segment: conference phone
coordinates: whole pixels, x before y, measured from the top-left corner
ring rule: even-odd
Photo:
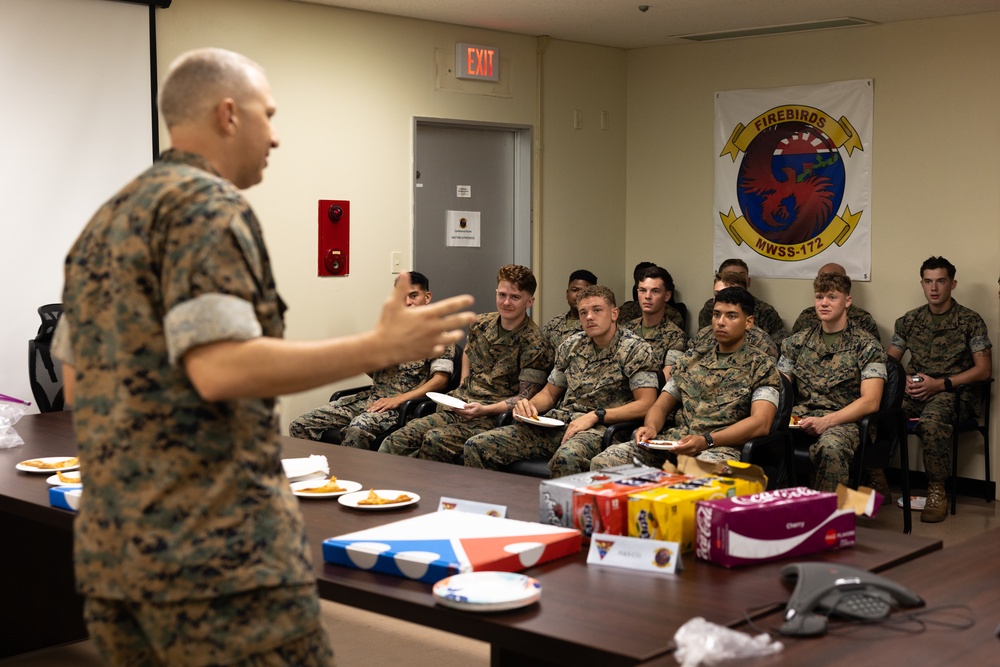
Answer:
[[[780,634],[795,636],[816,636],[825,634],[829,615],[834,615],[851,620],[872,621],[888,617],[894,603],[903,607],[920,607],[925,603],[916,593],[893,581],[875,574],[856,568],[825,563],[793,563],[782,568],[781,573],[786,580],[797,580],[795,588],[787,604],[783,623],[779,629]]]

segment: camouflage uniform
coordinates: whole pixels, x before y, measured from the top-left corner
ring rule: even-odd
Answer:
[[[659,364],[658,370],[665,366],[673,366],[686,349],[687,345],[687,337],[683,330],[665,317],[643,337],[642,330],[642,317],[624,323],[623,328],[633,332],[639,337],[644,339],[652,348],[654,361]]]
[[[582,331],[582,324],[579,318],[571,318],[569,310],[565,313],[557,316],[549,320],[541,329],[543,335],[555,351],[564,340],[575,333]]]
[[[985,323],[979,314],[953,301],[953,305],[939,322],[935,323],[927,305],[909,311],[895,322],[891,345],[904,352],[910,350],[908,373],[922,373],[935,378],[948,377],[974,367],[973,354],[992,349]],[[930,482],[943,483],[950,475],[953,426],[957,412],[964,419],[974,415],[977,404],[972,389],[965,388],[954,392],[941,392],[923,402],[904,396],[903,408],[909,417],[920,417],[916,433],[922,439],[924,464]]]
[[[754,326],[759,328],[769,335],[776,346],[780,347],[787,334],[784,324],[780,316],[772,306],[760,299],[755,297]],[[714,297],[708,299],[699,313],[698,322],[699,329],[712,324],[712,314],[714,307]]]
[[[848,321],[846,327],[831,347],[826,346],[820,325],[794,334],[784,341],[778,365],[779,371],[795,379],[796,389],[796,403],[792,413],[798,417],[823,416],[842,409],[860,397],[860,386],[863,380],[875,378],[886,379],[886,355],[880,344],[869,334]],[[857,421],[830,427],[820,435],[818,441],[810,444],[809,453],[816,479],[814,487],[821,491],[835,491],[837,483],[847,483],[853,454],[859,443],[859,430]]]
[[[750,416],[752,401],[765,400],[777,406],[779,400],[781,381],[772,357],[745,341],[735,353],[727,355],[718,353],[718,345],[691,351],[680,360],[663,390],[678,400],[679,406],[674,412],[676,425],[667,427],[658,437],[669,440],[678,440],[687,435],[702,435],[726,428]],[[631,463],[635,457],[649,465],[660,467],[669,456],[666,452],[639,447],[634,441],[615,444],[592,460],[591,470]],[[698,458],[704,460],[740,460],[741,450],[734,447],[716,446],[698,454]]]
[[[747,329],[745,333],[745,340],[747,344],[764,352],[776,360],[778,356],[777,347],[768,334],[755,325]],[[710,348],[716,346],[717,342],[711,325],[701,329],[695,337],[689,340],[688,349],[705,351]]]
[[[880,336],[876,322],[869,312],[853,304],[848,307],[847,312],[848,320],[856,326],[872,335],[876,340],[880,340]],[[816,325],[820,322],[816,314],[815,307],[810,307],[802,310],[795,322],[792,329],[792,333],[796,333],[802,330]]]
[[[273,399],[202,400],[187,376],[180,360],[193,346],[220,341],[282,336],[284,305],[277,292],[259,224],[248,204],[232,184],[218,176],[200,155],[171,150],[100,209],[71,248],[65,264],[64,310],[54,342],[54,354],[77,372],[74,424],[85,489],[73,528],[76,587],[90,602],[91,620],[102,623],[96,610],[106,603],[130,610],[114,617],[120,633],[135,625],[138,603],[157,607],[163,638],[174,630],[196,635],[223,617],[238,640],[224,649],[226,660],[244,660],[255,645],[269,650],[311,635],[323,643],[311,556],[298,504],[283,473]],[[289,594],[304,601],[288,624],[271,624],[243,605],[243,594],[253,593],[275,601]],[[267,647],[255,643],[242,630],[268,624]],[[221,661],[218,653],[184,660],[186,665]],[[211,611],[192,619],[190,607],[201,604]]]
[[[475,402],[488,405],[520,394],[519,383],[524,381],[542,386],[553,362],[553,351],[536,324],[529,317],[514,331],[506,331],[501,327],[499,313],[480,314],[470,327],[466,352],[469,362],[469,373],[463,380],[461,386],[449,394],[466,402]],[[461,454],[466,439],[496,426],[496,417],[490,416],[466,419],[439,405],[436,414],[412,421],[386,438],[379,448],[380,452],[448,462],[452,462]]]
[[[356,448],[369,449],[377,436],[389,429],[398,421],[398,410],[387,410],[380,412],[368,412],[367,408],[378,399],[400,395],[413,390],[427,382],[436,373],[444,373],[448,378],[453,374],[455,349],[451,344],[440,358],[411,362],[371,372],[372,386],[369,390],[346,396],[305,414],[292,421],[289,427],[290,436],[318,441],[325,430],[332,428],[341,429],[341,444]]]
[[[555,365],[548,379],[549,384],[566,390],[558,406],[544,415],[567,423],[598,408],[612,408],[627,404],[634,399],[633,390],[646,387],[657,388],[656,371],[659,367],[648,344],[629,331],[619,328],[606,348],[600,350],[585,333],[578,333],[566,340],[557,351]],[[548,428],[519,423],[495,429],[471,438],[464,448],[466,466],[496,469],[525,458],[550,458],[549,467],[552,478],[585,471],[591,459],[599,450],[606,427],[601,424],[577,434],[560,445],[566,427]]]
[[[619,316],[617,321],[622,323],[630,321],[642,316],[641,307],[637,301],[633,300],[625,303],[619,306]],[[665,316],[679,328],[684,332],[685,326],[684,318],[680,311],[675,308],[669,302],[665,304]]]

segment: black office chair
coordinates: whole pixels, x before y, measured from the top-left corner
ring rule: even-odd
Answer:
[[[58,320],[62,313],[62,303],[43,305],[37,309],[42,321],[34,339],[28,340],[28,359],[29,381],[35,402],[40,412],[44,413],[65,410],[61,362],[51,356],[51,342]]]
[[[899,452],[901,470],[900,481],[904,514],[903,521],[905,533],[909,534],[912,529],[908,452],[905,442],[905,416],[901,407],[905,391],[905,371],[900,362],[892,357],[887,357],[887,376],[879,409],[876,413],[864,417],[859,424],[859,445],[852,460],[850,478],[855,488],[859,485],[865,470],[872,468],[886,468]]]
[[[985,481],[983,496],[987,502],[992,502],[993,497],[990,491],[991,476],[989,439],[992,385],[994,381],[992,377],[989,380],[971,383],[959,388],[959,392],[968,392],[974,400],[979,402],[975,413],[964,418],[960,410],[956,412],[956,418],[953,425],[952,448],[952,469],[950,481],[951,507],[950,513],[955,516],[957,509],[958,453],[960,440],[959,436],[963,433],[978,433],[983,442]],[[905,431],[907,435],[916,435],[917,419],[905,420]]]
[[[372,442],[370,449],[377,451],[386,437],[406,424],[410,420],[432,414],[436,405],[431,399],[423,396],[418,398],[407,400],[398,409],[397,421],[387,430],[378,435]],[[463,348],[461,344],[456,344],[455,363],[445,391],[450,392],[459,386],[461,379],[461,368]],[[370,389],[371,385],[363,385],[333,392],[329,400],[332,402],[346,396],[356,394]],[[321,433],[320,441],[339,445],[342,441],[340,429],[334,428],[328,428]]]
[[[794,386],[786,376],[781,375],[781,385],[778,406],[769,432],[765,435],[750,439],[743,446],[740,460],[761,467],[768,476],[768,490],[796,485],[795,469],[792,448],[792,443],[788,428],[794,404]]]

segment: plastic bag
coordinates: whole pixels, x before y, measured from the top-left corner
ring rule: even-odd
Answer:
[[[31,403],[0,393],[0,449],[11,448],[25,444],[23,440],[13,426],[26,412]]]
[[[783,650],[783,644],[777,641],[773,641],[769,635],[763,633],[754,637],[707,621],[700,617],[693,617],[675,632],[674,640],[678,647],[674,655],[682,667],[711,667],[731,661],[774,654]]]

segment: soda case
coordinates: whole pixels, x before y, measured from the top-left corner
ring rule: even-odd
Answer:
[[[596,471],[580,473],[559,478],[543,480],[539,486],[540,514],[539,521],[544,524],[567,527],[574,527],[573,499],[574,490],[586,486],[604,483],[646,473],[656,472],[656,468],[632,465],[622,465]]]
[[[696,503],[701,500],[747,495],[762,492],[766,486],[766,478],[759,467],[742,464],[736,468],[734,461],[727,464],[703,462],[687,457],[681,457],[677,468],[689,473],[688,479],[660,487],[641,491],[630,496],[628,504],[628,536],[675,542],[679,543],[683,552],[692,551],[695,541],[695,517]]]
[[[675,472],[647,468],[641,473],[601,483],[579,487],[573,490],[573,514],[574,526],[583,533],[584,539],[588,539],[592,533],[603,533],[615,535],[628,535],[628,497],[640,491],[688,480],[686,475]]]
[[[826,493],[803,487],[783,489],[741,497],[702,501],[698,503],[696,525],[696,557],[728,567],[764,562],[853,546],[856,538],[856,514],[873,515],[882,499],[876,492],[864,488],[854,491],[841,485],[836,493]]]

